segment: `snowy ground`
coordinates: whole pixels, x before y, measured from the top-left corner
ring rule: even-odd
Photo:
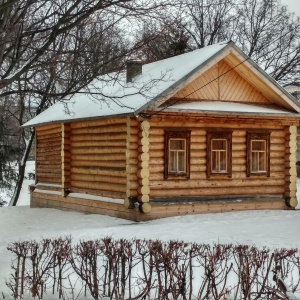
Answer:
[[[0,300],[3,294],[9,300],[8,291],[5,285],[5,279],[9,278],[11,257],[5,246],[14,241],[34,239],[38,240],[48,237],[55,237],[71,235],[75,241],[101,238],[107,236],[111,236],[116,239],[123,238],[136,238],[159,239],[166,241],[171,239],[202,243],[215,243],[254,244],[260,247],[267,246],[271,248],[300,248],[300,239],[298,238],[300,226],[300,210],[290,211],[256,211],[210,214],[168,218],[149,222],[136,223],[106,216],[85,214],[51,209],[29,208],[29,194],[28,189],[24,186],[18,207],[6,207],[0,208]],[[31,182],[27,180],[26,185]],[[29,169],[34,165],[30,164]],[[297,186],[300,187],[300,180]]]

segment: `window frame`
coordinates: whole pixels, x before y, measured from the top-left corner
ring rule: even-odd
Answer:
[[[189,179],[190,177],[190,140],[191,130],[165,130],[164,151],[164,178],[167,179],[171,177],[183,177]],[[169,171],[170,151],[170,140],[172,139],[184,139],[185,141],[185,172],[171,172]]]
[[[207,178],[210,178],[216,176],[220,176],[224,177],[225,176],[231,178],[232,176],[232,131],[217,131],[209,130],[211,131],[207,131],[207,161],[206,159],[207,167]],[[227,168],[226,172],[214,172],[212,169],[212,140],[216,140],[214,139],[219,139],[226,140],[226,158]]]
[[[270,177],[270,132],[265,131],[261,132],[256,132],[248,131],[247,134],[247,168],[246,172],[247,177],[254,176],[263,176]],[[265,153],[265,159],[266,169],[265,171],[261,171],[253,172],[252,169],[252,141],[255,141],[253,140],[260,141],[264,141],[266,146]]]

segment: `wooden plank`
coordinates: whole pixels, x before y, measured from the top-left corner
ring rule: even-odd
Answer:
[[[50,129],[51,131],[51,129],[55,129],[60,128],[60,124],[51,124],[49,125],[37,126],[36,129],[37,132],[44,131],[46,131]]]
[[[70,179],[76,181],[95,182],[99,182],[99,184],[105,183],[105,182],[109,183],[126,184],[126,178],[125,176],[121,177],[112,177],[114,176],[108,175],[110,176],[104,175],[98,175],[92,174],[94,175],[80,174],[71,174]]]
[[[187,189],[177,189],[169,190],[165,189],[159,190],[161,189],[155,189],[150,185],[151,190],[150,193],[150,197],[161,197],[184,196],[223,196],[243,194],[243,195],[252,194],[254,193],[259,195],[270,194],[274,194],[283,195],[285,188],[280,186],[265,186],[253,188],[252,186],[248,187],[246,186],[241,189],[233,189],[232,187],[228,188],[224,187],[220,188],[194,188],[189,190]]]
[[[99,147],[123,147],[123,149],[126,145],[126,140],[108,140],[107,138],[100,141],[91,140],[87,141],[73,141],[71,142],[72,148],[80,148]]]
[[[81,128],[85,128],[101,126],[114,124],[125,124],[126,122],[126,118],[122,117],[118,118],[114,117],[115,118],[110,118],[91,120],[86,121],[72,122],[71,124],[71,128],[74,129]]]
[[[111,152],[104,155],[92,154],[71,154],[71,160],[74,161],[107,161],[105,162],[112,161],[126,161],[126,158],[125,153],[120,153],[122,154],[117,153],[113,153],[113,151],[111,151]]]
[[[37,132],[37,136],[40,137],[45,136],[49,136],[53,134],[56,134],[61,132],[61,130],[60,125],[59,127],[46,130],[38,131]]]
[[[93,167],[108,168],[121,170],[120,169],[126,170],[126,165],[124,161],[98,161],[88,160],[84,161],[80,160],[76,161],[72,160],[71,162],[71,166],[74,167]]]
[[[126,125],[124,124],[120,124],[122,125],[111,125],[95,127],[81,128],[72,128],[72,135],[92,134],[100,134],[115,133],[126,132]]]
[[[83,193],[91,195],[101,196],[106,197],[120,199],[125,199],[126,195],[126,193],[124,192],[119,192],[103,190],[88,188],[80,188],[72,186],[72,192],[77,193]]]
[[[103,169],[95,167],[86,167],[88,168],[82,167],[72,167],[71,169],[71,173],[74,174],[83,174],[98,175],[116,177],[121,177],[121,178],[126,176],[126,174],[125,170],[104,169]]]
[[[97,142],[108,141],[126,141],[126,132],[124,131],[125,132],[106,133],[105,132],[101,134],[90,134],[72,135],[70,138],[72,142],[77,142],[92,141]],[[130,138],[133,140],[136,139],[137,142],[137,136],[134,136]]]

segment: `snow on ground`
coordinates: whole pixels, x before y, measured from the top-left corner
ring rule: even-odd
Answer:
[[[3,291],[5,298],[9,300],[5,279],[8,279],[10,272],[10,262],[12,257],[6,249],[7,245],[12,242],[32,239],[39,240],[43,238],[66,236],[72,235],[74,242],[81,240],[95,239],[110,236],[116,239],[123,238],[135,238],[158,239],[166,241],[173,239],[182,240],[189,242],[210,243],[254,244],[260,247],[266,246],[272,248],[300,248],[300,241],[298,237],[300,225],[300,210],[288,211],[251,211],[211,214],[196,215],[168,218],[147,222],[137,223],[121,219],[99,215],[94,215],[43,208],[31,208],[27,206],[19,206],[17,207],[6,207],[0,208],[0,296]],[[29,204],[29,195],[28,188],[24,186],[19,205]],[[298,185],[300,191],[300,179]]]

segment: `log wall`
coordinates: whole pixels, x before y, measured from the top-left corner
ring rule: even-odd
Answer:
[[[296,185],[297,176],[296,165],[297,140],[297,127],[295,126],[290,126],[285,129],[287,138],[285,144],[286,148],[285,152],[286,156],[286,173],[285,171],[286,179],[285,196],[289,199],[289,203],[291,207],[296,207],[298,202],[297,201],[296,192],[297,194]]]
[[[249,209],[285,209],[284,197],[289,198],[292,207],[296,206],[296,175],[295,160],[296,126],[287,125],[286,121],[275,120],[245,119],[239,121],[213,117],[191,117],[155,115],[148,120],[140,120],[130,117],[113,119],[86,121],[39,127],[36,131],[37,150],[37,181],[36,190],[31,193],[31,206],[54,207],[92,213],[99,213],[139,221],[179,215]],[[164,131],[169,129],[191,130],[190,161],[190,179],[182,178],[164,178]],[[213,176],[208,179],[206,173],[206,134],[208,129],[229,128],[232,132],[232,177],[224,176]],[[270,177],[262,176],[246,176],[247,145],[247,132],[249,130],[266,130],[271,132],[270,149]],[[69,192],[121,199],[116,203],[105,200],[72,196]],[[252,196],[259,196],[255,198],[249,198],[237,203],[234,196]],[[172,204],[158,198],[173,198]],[[133,205],[135,199],[139,202],[138,206]],[[178,203],[173,199],[183,197]],[[198,197],[195,201],[188,197]],[[217,200],[218,196],[222,201]],[[199,197],[204,199],[199,201]]]
[[[198,196],[252,195],[284,195],[286,188],[286,182],[290,179],[286,177],[286,162],[290,168],[287,155],[287,144],[290,136],[286,131],[286,126],[282,125],[277,121],[267,121],[253,120],[246,122],[243,120],[237,122],[224,119],[192,118],[156,116],[151,118],[149,159],[150,181],[150,198],[163,197]],[[190,175],[190,179],[184,179],[172,178],[164,179],[164,130],[174,128],[191,130]],[[208,128],[230,128],[232,131],[232,179],[227,176],[213,176],[208,179],[206,173],[206,132]],[[270,156],[270,177],[262,176],[246,177],[246,161],[247,157],[246,146],[246,135],[248,129],[267,130],[271,132]]]
[[[36,182],[39,183],[61,184],[62,179],[61,168],[62,163],[61,154],[61,143],[62,137],[60,124],[51,125],[41,126],[36,128]]]
[[[107,197],[125,199],[126,195],[127,181],[126,166],[127,118],[116,118],[114,119],[104,119],[70,123],[70,188],[71,192],[85,193]]]

